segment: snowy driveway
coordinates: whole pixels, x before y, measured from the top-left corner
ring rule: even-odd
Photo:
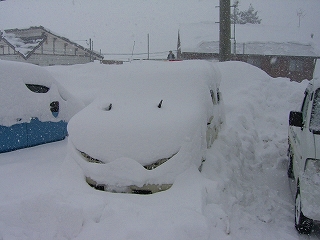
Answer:
[[[194,169],[180,175],[170,190],[147,196],[108,193],[94,190],[85,183],[81,171],[74,162],[67,160],[67,140],[63,141],[21,150],[0,155],[0,239],[128,239],[248,239],[319,239],[320,231],[317,227],[311,236],[299,236],[294,227],[294,206],[286,174],[287,155],[287,120],[289,111],[298,107],[307,83],[296,83],[283,79],[272,79],[255,67],[242,63],[223,63],[219,65],[223,76],[221,89],[226,109],[226,124],[209,152],[201,174]],[[83,92],[88,80],[98,80],[93,88],[103,84],[103,76],[107,76],[109,66],[99,65],[95,63],[81,66],[59,67],[49,67],[51,74],[59,76],[66,89],[71,86],[74,92]],[[94,68],[95,78],[86,79],[86,72],[91,72]],[[95,96],[86,94],[84,98],[88,102]],[[79,71],[71,74],[76,67]]]

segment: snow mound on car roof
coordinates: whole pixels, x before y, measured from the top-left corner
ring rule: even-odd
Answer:
[[[0,60],[0,99],[1,103],[0,114],[0,125],[9,126],[18,123],[29,122],[31,118],[36,117],[42,121],[58,121],[63,120],[67,121],[84,106],[80,101],[76,99],[67,91],[43,68],[35,65],[17,62]],[[26,84],[40,85],[49,88],[48,93],[36,93],[27,88]],[[50,103],[54,101],[59,101],[60,105],[60,110],[57,119],[53,116],[50,110]]]

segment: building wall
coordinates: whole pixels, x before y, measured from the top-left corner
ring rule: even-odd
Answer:
[[[249,63],[258,67],[263,70],[267,73],[272,77],[286,77],[291,79],[289,80],[300,82],[305,79],[310,80],[313,78],[313,74],[315,66],[316,59],[312,57],[297,57],[291,56],[293,57],[285,56],[252,56],[254,55],[241,56],[237,55],[237,60],[243,61]]]
[[[89,63],[90,61],[90,57],[86,56],[82,56],[54,55],[41,55],[33,54],[26,60],[19,55],[0,55],[0,59],[4,60],[15,61],[30,63],[42,66],[61,65],[67,65],[80,64]]]
[[[0,55],[7,54],[14,54],[14,50],[5,42],[2,40],[0,40]]]
[[[66,41],[53,35],[49,34],[48,34],[47,38],[43,44],[34,52],[37,54],[46,54],[61,55],[65,55],[76,56],[74,55],[83,56],[90,56],[88,55],[90,54],[74,45],[69,43]]]
[[[246,62],[255,66],[263,70],[272,77],[286,77],[291,79],[289,80],[300,82],[305,79],[311,80],[313,78],[313,74],[315,66],[316,58],[312,57],[281,56],[277,56],[247,55],[235,55],[237,56],[232,56],[232,60],[241,61]],[[185,60],[190,59],[206,59],[210,60],[215,59],[219,60],[219,54],[215,53],[208,53],[186,52],[181,52],[181,59]]]
[[[183,60],[200,59],[214,59],[219,57],[219,54],[209,53],[205,53],[189,52],[183,52],[180,54],[180,58]]]

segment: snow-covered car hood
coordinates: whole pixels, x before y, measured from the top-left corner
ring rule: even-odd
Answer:
[[[190,142],[202,126],[206,126],[208,117],[212,115],[213,105],[210,96],[210,88],[217,88],[219,83],[214,82],[221,78],[215,76],[215,72],[212,63],[201,61],[184,61],[186,62],[136,63],[128,66],[129,70],[124,73],[116,73],[117,79],[106,79],[108,88],[103,90],[96,100],[72,118],[68,125],[69,139],[78,150],[87,154],[91,157],[106,163],[114,161],[120,158],[131,158],[143,165],[148,164],[162,158],[168,158],[177,153],[184,143]],[[161,108],[157,106],[163,100]]]

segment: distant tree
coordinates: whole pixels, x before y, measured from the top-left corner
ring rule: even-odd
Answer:
[[[237,1],[234,6],[234,13],[231,14],[231,21],[232,23],[241,24],[251,23],[252,24],[260,24],[262,20],[258,17],[258,13],[253,7],[251,3],[247,11],[240,11],[238,7],[238,3],[240,3]]]

